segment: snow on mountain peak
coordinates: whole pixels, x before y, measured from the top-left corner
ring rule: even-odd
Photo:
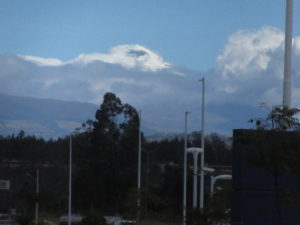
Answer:
[[[170,64],[162,59],[158,54],[140,45],[121,45],[113,47],[108,53],[79,54],[79,56],[69,61],[63,62],[58,59],[52,58],[46,58],[31,56],[18,56],[30,62],[36,64],[40,66],[62,66],[68,64],[75,64],[86,65],[97,61],[107,63],[113,64],[117,64],[129,69],[139,69],[143,71],[149,71],[153,72],[158,71],[164,69],[170,68]]]
[[[148,49],[140,45],[121,45],[113,47],[107,54],[96,53],[90,54],[82,54],[73,60],[74,63],[88,64],[95,61],[101,61],[106,63],[117,64],[129,69],[135,68],[139,68],[143,71],[156,71],[168,68],[170,67],[170,64],[164,61],[159,55]]]

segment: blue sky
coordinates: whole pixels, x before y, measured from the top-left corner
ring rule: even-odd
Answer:
[[[263,26],[272,26],[284,30],[285,0],[189,0],[185,1],[179,0],[111,0],[107,1],[93,0],[53,0],[49,1],[43,0],[0,0],[0,54],[18,54],[57,58],[61,60],[69,60],[82,53],[107,52],[113,46],[125,44],[139,44],[158,52],[166,61],[195,70],[206,70],[214,66],[216,57],[223,49],[229,35],[240,29],[259,29]],[[300,31],[299,26],[300,2],[295,0],[294,15],[294,35],[298,35]]]

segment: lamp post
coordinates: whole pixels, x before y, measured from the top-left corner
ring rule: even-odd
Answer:
[[[189,112],[185,112],[185,131],[184,148],[184,172],[183,189],[183,225],[186,225],[186,183],[187,179],[186,175],[187,167],[187,119]]]
[[[31,178],[31,179],[35,179],[36,181],[36,196],[37,198],[35,202],[35,225],[38,225],[38,221],[39,207],[38,199],[39,195],[39,169],[37,169],[36,172],[36,178],[35,178],[31,175],[28,173],[25,174]]]
[[[198,81],[202,82],[202,105],[201,122],[201,148],[203,152],[202,151],[201,162],[201,168],[200,175],[201,173],[200,184],[200,192],[199,199],[200,209],[203,209],[204,205],[204,116],[205,98],[205,79],[204,77]]]
[[[72,217],[71,215],[72,211],[71,213],[72,199],[72,132],[70,135],[69,152],[69,191],[68,208],[68,225],[71,225],[71,217]]]
[[[38,225],[38,221],[39,207],[39,203],[37,198],[35,205],[35,224]],[[36,193],[38,199],[39,196],[39,169],[37,169],[36,174]]]
[[[137,194],[137,225],[141,224],[140,223],[140,205],[141,203],[140,198],[141,180],[141,111],[139,111],[139,126],[138,149],[138,172],[137,189],[138,187]]]

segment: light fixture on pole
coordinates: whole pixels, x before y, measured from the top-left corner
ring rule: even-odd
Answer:
[[[32,179],[35,179],[36,181],[36,194],[35,209],[35,225],[38,225],[38,219],[39,215],[38,217],[39,211],[39,202],[38,204],[39,198],[39,169],[36,169],[36,178],[35,178],[30,174],[28,173],[24,174],[28,176]]]
[[[69,191],[68,208],[68,225],[71,225],[72,215],[71,206],[72,208],[72,132],[70,135],[69,152]]]
[[[39,213],[39,201],[38,203],[39,199],[39,169],[37,169],[36,172],[36,194],[38,199],[36,200],[35,213],[35,224],[38,225],[39,219],[38,221]]]
[[[137,189],[138,187],[137,194],[137,225],[141,224],[140,223],[140,211],[141,203],[140,199],[141,179],[141,111],[139,111],[139,116],[138,114],[139,120],[139,127],[138,144],[138,172]]]
[[[185,131],[184,148],[184,170],[183,191],[183,225],[186,225],[186,185],[187,179],[186,175],[187,167],[187,119],[189,112],[185,112]]]
[[[202,105],[201,122],[201,148],[203,152],[201,158],[201,168],[200,175],[201,173],[200,182],[200,191],[199,200],[200,208],[201,210],[204,206],[204,168],[204,156],[205,158],[204,149],[204,134],[205,136],[204,129],[204,116],[205,98],[205,79],[204,77],[198,81],[202,82]]]

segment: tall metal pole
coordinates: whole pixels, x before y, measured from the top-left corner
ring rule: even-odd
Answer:
[[[38,203],[39,199],[39,169],[37,169],[36,174],[36,191],[37,199],[35,205],[35,224],[38,225],[38,221],[39,205],[39,201]]]
[[[284,68],[284,72],[283,93],[283,106],[286,107],[290,108],[291,106],[291,79],[292,59],[292,38],[293,18],[293,0],[286,0],[286,14],[285,35],[285,51]]]
[[[197,186],[198,170],[198,152],[194,151],[196,152],[193,152],[194,165],[193,176],[193,208],[196,208],[197,206]]]
[[[140,223],[140,212],[141,202],[140,198],[141,180],[141,111],[139,111],[139,131],[138,148],[138,180],[137,185],[138,189],[137,198],[137,225],[141,224]]]
[[[71,213],[72,199],[72,134],[70,134],[70,141],[69,158],[69,193],[68,210],[68,225],[71,225],[71,215],[72,211]]]
[[[185,112],[185,131],[184,148],[184,172],[183,189],[183,225],[186,225],[186,188],[187,176],[186,178],[187,170],[187,119],[189,112]]]
[[[203,209],[204,205],[204,169],[203,171],[204,165],[204,158],[205,154],[204,143],[204,135],[205,137],[204,128],[205,130],[204,123],[204,116],[205,98],[205,79],[203,76],[203,78],[198,81],[201,81],[202,83],[202,111],[201,118],[202,116],[201,123],[201,128],[202,126],[201,133],[201,147],[203,150],[201,157],[201,172],[200,189],[200,195],[199,197],[200,209]]]

